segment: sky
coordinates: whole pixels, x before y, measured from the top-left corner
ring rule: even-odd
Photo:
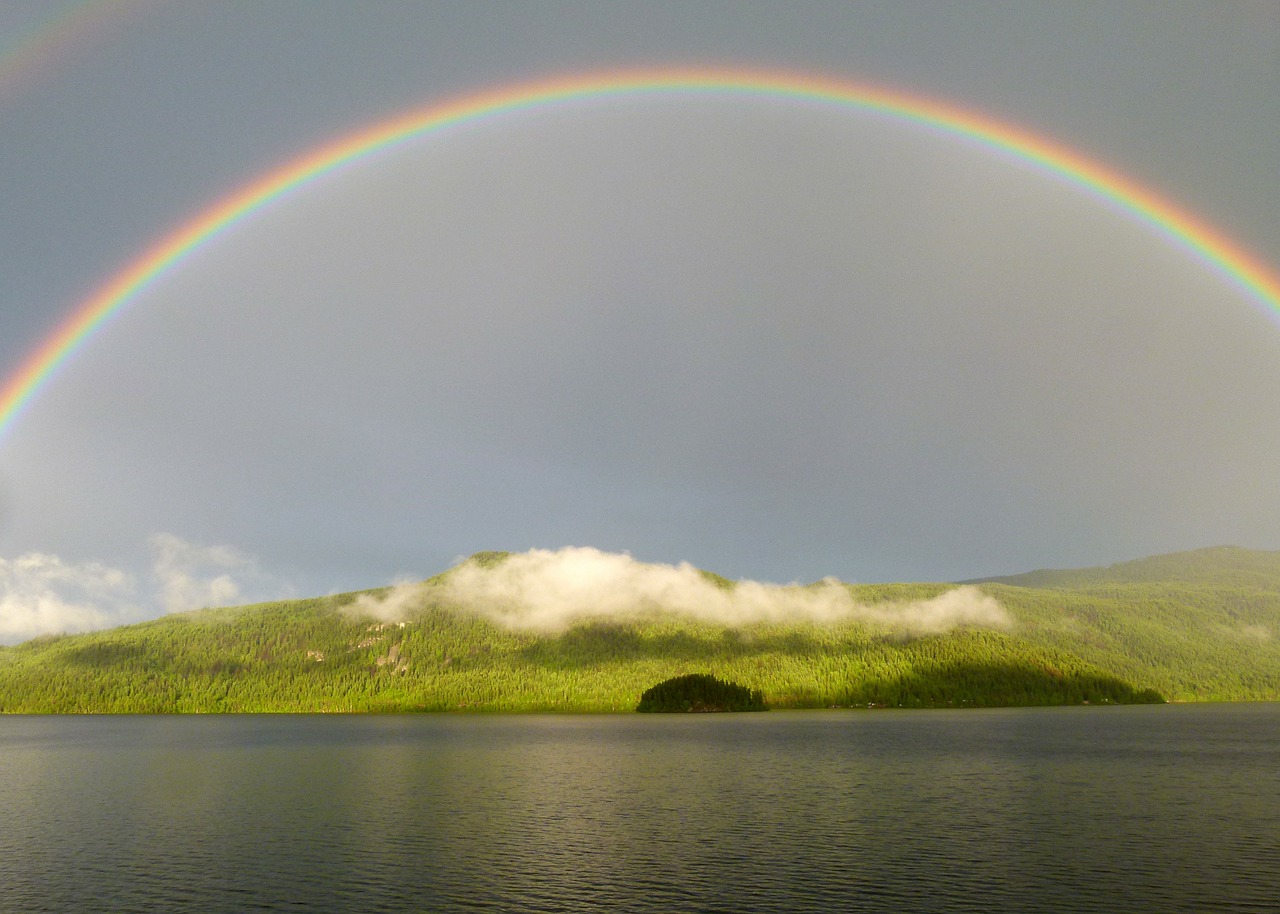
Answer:
[[[475,551],[586,548],[770,582],[944,580],[1110,562],[1215,544],[1280,549],[1280,315],[1128,213],[1010,155],[888,117],[756,97],[658,93],[530,109],[423,137],[329,174],[242,221],[137,295],[65,362],[0,438],[0,641],[128,622],[195,606],[345,591],[425,578]],[[1270,2],[652,2],[53,2],[8,0],[0,10],[0,379],[6,379],[85,301],[155,244],[249,183],[329,143],[414,109],[549,78],[676,66],[765,70],[877,85],[973,111],[1053,141],[1150,188],[1280,271],[1280,5]]]

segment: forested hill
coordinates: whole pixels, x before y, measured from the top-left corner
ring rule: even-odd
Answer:
[[[1010,607],[1027,623],[1022,630],[1029,640],[1076,652],[1121,677],[1136,676],[1176,700],[1280,700],[1280,553],[1224,546],[1145,558],[1104,567],[1042,571],[972,582]]]
[[[1214,548],[1097,569],[1046,571],[982,582],[981,593],[996,599],[1011,621],[1002,628],[968,623],[941,633],[902,630],[873,612],[834,623],[765,621],[731,626],[653,610],[625,618],[587,618],[555,631],[513,628],[473,611],[424,599],[405,602],[392,622],[368,614],[387,591],[183,613],[109,631],[42,638],[0,650],[0,712],[174,712],[477,710],[633,710],[642,692],[668,678],[692,673],[711,674],[761,692],[772,708],[876,705],[914,707],[1130,702],[1154,699],[1148,688],[1172,700],[1280,700],[1280,554]],[[932,600],[955,586],[949,584],[847,585],[852,598],[872,609]],[[507,561],[503,554],[485,554],[477,562],[488,567]],[[739,585],[707,573],[717,588],[731,593]]]

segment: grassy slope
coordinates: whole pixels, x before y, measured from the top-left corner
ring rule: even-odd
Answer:
[[[587,622],[556,636],[514,631],[440,607],[426,607],[406,625],[383,626],[343,611],[351,595],[182,614],[104,632],[40,639],[0,651],[0,711],[369,711],[421,709],[549,710],[621,710],[634,708],[640,693],[658,681],[683,673],[708,672],[763,692],[774,707],[864,704],[1019,704],[1134,699],[1129,683],[1154,687],[1168,697],[1185,700],[1280,699],[1280,553],[1204,550],[1100,569],[1036,573],[982,584],[1019,622],[1013,633],[972,630],[906,640],[872,626],[754,625],[739,630],[663,616],[632,624]],[[854,594],[866,602],[930,598],[951,586],[942,584],[855,585]]]

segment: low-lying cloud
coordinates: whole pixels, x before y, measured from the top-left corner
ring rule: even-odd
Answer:
[[[634,618],[656,612],[669,612],[731,627],[764,622],[808,622],[824,624],[858,620],[906,633],[936,633],[962,626],[1010,628],[1013,620],[995,600],[973,586],[960,586],[928,600],[867,604],[856,601],[846,586],[831,578],[809,586],[740,581],[731,588],[722,588],[689,563],[674,565],[641,563],[626,554],[607,553],[588,547],[569,547],[554,551],[537,549],[510,556],[495,565],[468,561],[437,582],[396,585],[381,598],[362,596],[351,609],[388,621],[403,619],[414,609],[430,601],[475,612],[513,629],[561,631],[581,620]]]
[[[389,622],[402,621],[410,617],[416,610],[420,609],[427,598],[430,585],[419,582],[398,582],[383,594],[361,594],[347,607],[347,611],[353,615],[370,616],[381,621]]]

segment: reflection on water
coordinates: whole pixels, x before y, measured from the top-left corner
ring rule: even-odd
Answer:
[[[1280,896],[1280,705],[1226,705],[928,712],[778,712],[744,715],[0,718],[0,911],[172,910],[443,911],[463,910],[624,911],[1264,911]]]

